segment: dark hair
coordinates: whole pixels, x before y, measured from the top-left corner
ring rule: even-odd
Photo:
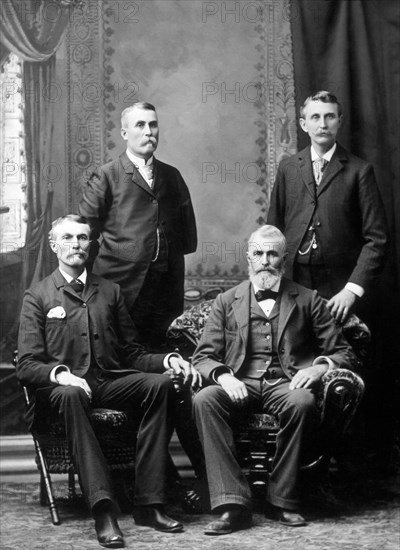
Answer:
[[[80,214],[67,214],[54,220],[52,223],[51,228],[48,235],[49,241],[54,240],[54,229],[65,221],[70,221],[82,224],[88,225],[90,229],[90,235],[92,231],[92,226],[88,219]]]
[[[338,115],[341,116],[342,114],[342,106],[335,95],[328,91],[319,91],[314,93],[305,100],[303,104],[300,108],[300,117],[305,119],[305,115],[304,111],[306,107],[311,101],[316,101],[314,102],[320,101],[324,103],[330,103],[338,105]]]

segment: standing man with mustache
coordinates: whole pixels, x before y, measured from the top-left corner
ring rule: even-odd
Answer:
[[[225,535],[251,526],[251,492],[237,459],[232,429],[240,415],[249,409],[277,415],[279,422],[276,452],[268,485],[268,501],[274,508],[276,519],[287,526],[300,526],[306,523],[300,514],[299,471],[305,454],[315,440],[318,421],[314,391],[325,372],[338,367],[350,368],[355,360],[354,354],[335,324],[324,302],[316,292],[305,288],[283,277],[287,254],[285,237],[277,228],[265,224],[250,236],[247,254],[250,279],[219,295],[214,303],[192,362],[208,384],[194,398],[194,413],[205,456],[211,507],[222,515],[206,527],[205,535]]]
[[[139,332],[142,341],[152,348],[159,348],[163,341],[170,322],[183,311],[184,273],[184,255],[195,252],[197,245],[196,223],[189,191],[181,175],[177,169],[160,161],[153,156],[158,144],[159,134],[158,117],[154,106],[145,102],[136,102],[121,113],[121,136],[127,143],[127,148],[118,159],[101,167],[97,173],[93,174],[87,183],[80,206],[80,213],[89,219],[95,228],[95,236],[99,238],[100,247],[93,266],[93,272],[119,284],[123,293],[130,314]]]
[[[359,314],[367,313],[368,292],[382,269],[387,238],[384,213],[380,195],[371,165],[348,152],[336,142],[336,137],[343,120],[342,108],[335,95],[326,91],[320,91],[307,98],[300,111],[300,126],[310,137],[311,145],[295,155],[282,161],[279,167],[271,198],[267,222],[276,226],[285,234],[288,246],[287,275],[308,288],[315,289],[328,300],[328,307],[337,322],[344,322],[355,305]]]

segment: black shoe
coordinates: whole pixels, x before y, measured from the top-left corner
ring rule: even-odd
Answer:
[[[133,510],[133,515],[136,525],[153,527],[155,530],[167,533],[173,533],[183,531],[183,525],[179,522],[167,516],[164,512],[162,507],[158,506],[138,506]]]
[[[219,519],[215,520],[206,526],[204,533],[212,536],[229,534],[235,531],[250,528],[252,523],[252,519],[251,512],[244,508],[228,508],[220,517]]]
[[[110,512],[101,512],[95,515],[95,527],[99,544],[106,548],[123,548],[125,545],[124,540],[116,519]]]
[[[290,510],[283,509],[275,506],[275,511],[274,516],[281,524],[292,527],[296,527],[308,525],[307,524],[306,520],[298,513],[294,511]]]

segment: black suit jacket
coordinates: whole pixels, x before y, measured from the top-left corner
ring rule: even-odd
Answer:
[[[299,369],[309,367],[318,356],[328,356],[336,367],[353,369],[357,362],[353,352],[336,325],[323,300],[316,292],[284,278],[281,283],[281,296],[277,344],[279,361],[287,377],[291,379]],[[207,381],[213,382],[211,375],[215,368],[228,365],[237,375],[245,359],[250,327],[250,294],[253,290],[250,281],[245,281],[237,286],[217,296],[214,303],[193,358],[193,364]]]
[[[111,376],[123,375],[135,371],[164,373],[165,369],[163,365],[164,354],[148,354],[136,339],[136,330],[128,313],[118,285],[90,273],[82,295],[76,293],[63,277],[57,268],[52,274],[26,291],[23,302],[19,329],[17,378],[30,390],[31,406],[28,412],[28,420],[32,418],[36,388],[52,385],[50,374],[55,366],[63,364],[70,368],[71,372],[79,376],[83,376],[93,361],[104,371]]]
[[[176,258],[195,251],[197,246],[197,233],[194,213],[189,191],[180,173],[176,168],[154,159],[154,185],[152,190],[124,152],[118,159],[101,167],[97,173],[92,175],[85,188],[80,206],[80,213],[89,219],[96,228],[96,236],[101,235],[99,252],[93,266],[93,272],[120,284],[129,310],[131,309],[141,288],[155,251],[157,239],[157,226],[161,227],[167,239],[169,256],[172,262]],[[183,269],[180,275],[183,284]]]
[[[326,266],[330,272],[332,283],[337,293],[349,280],[367,289],[382,269],[387,241],[385,218],[381,199],[371,165],[346,151],[338,144],[336,150],[323,175],[322,180],[315,195],[310,146],[280,163],[272,194],[267,223],[277,226],[285,235],[288,245],[287,275],[291,277],[297,251],[314,216],[317,221],[316,230]]]

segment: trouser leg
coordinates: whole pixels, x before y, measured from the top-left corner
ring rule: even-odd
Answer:
[[[156,349],[165,342],[166,332],[172,320],[182,313],[184,302],[184,256],[174,256],[168,259],[166,270],[162,271],[152,265],[149,269],[139,293],[129,312],[139,333],[140,340],[152,349]]]
[[[222,505],[229,504],[240,505],[251,508],[251,493],[247,482],[238,462],[231,422],[232,412],[232,404],[230,398],[220,386],[210,386],[203,389],[195,396],[193,404],[195,420],[204,452],[210,497],[211,507],[215,509]]]
[[[284,381],[274,386],[263,385],[263,405],[266,412],[277,415],[279,422],[280,429],[277,436],[276,452],[273,463],[273,467],[268,485],[267,500],[272,504],[287,509],[295,510],[299,505],[300,501],[299,486],[300,467],[304,451],[312,440],[312,436],[317,437],[317,412],[315,398],[311,390],[301,388],[294,390],[289,390],[289,381]]]
[[[167,502],[166,486],[168,461],[168,445],[172,434],[173,426],[174,387],[169,377],[159,374],[132,373],[100,384],[93,396],[94,406],[100,406],[126,410],[133,410],[141,419],[137,436],[134,501],[135,505],[140,506]]]
[[[185,394],[181,400],[179,395],[177,395],[175,410],[174,425],[179,440],[192,465],[197,478],[199,479],[203,479],[205,475],[205,468],[203,451],[195,422],[193,418],[192,405],[192,399],[189,391],[185,391]]]
[[[64,420],[67,440],[71,456],[83,494],[87,500],[91,510],[99,500],[108,499],[114,502],[112,485],[107,464],[91,423],[91,408],[89,398],[83,389],[75,386],[59,386],[49,389],[37,391],[37,403],[39,410],[46,401]]]

